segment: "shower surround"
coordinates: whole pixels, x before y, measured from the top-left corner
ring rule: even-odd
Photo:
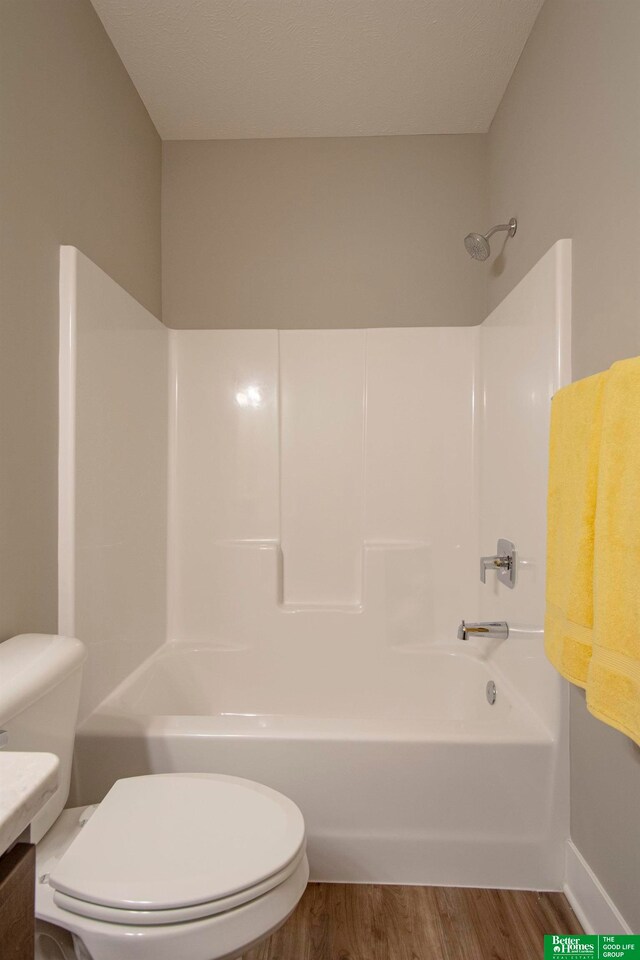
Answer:
[[[62,249],[61,493],[61,631],[81,636],[90,652],[77,750],[75,802],[97,801],[117,777],[172,770],[209,770],[254,778],[281,790],[301,805],[307,824],[312,875],[324,880],[437,883],[553,889],[562,884],[567,823],[565,688],[544,659],[542,643],[546,453],[550,395],[568,378],[570,242],[559,241],[481,327],[312,331],[167,331],[79,252]],[[519,556],[517,588],[479,582],[479,555],[494,552],[498,536],[514,540]],[[509,620],[511,635],[506,642],[455,639],[462,618]],[[489,680],[498,687],[495,706],[484,695]]]
[[[172,393],[170,456],[169,634],[173,639],[254,644],[267,637],[266,623],[276,636],[296,614],[316,619],[321,632],[329,613],[339,614],[345,639],[360,630],[358,617],[377,604],[376,618],[391,644],[424,644],[452,634],[456,617],[475,590],[478,545],[474,519],[473,425],[472,388],[476,339],[467,329],[442,329],[335,331],[171,331]]]

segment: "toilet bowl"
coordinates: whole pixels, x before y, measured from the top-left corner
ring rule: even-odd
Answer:
[[[276,930],[293,911],[306,887],[308,874],[303,816],[291,800],[261,784],[229,776],[193,773],[144,776],[119,780],[97,807],[65,809],[37,847],[36,913],[42,956],[69,958],[69,933],[79,960],[232,960]]]

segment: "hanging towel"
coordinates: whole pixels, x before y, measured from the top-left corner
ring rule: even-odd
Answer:
[[[640,357],[615,363],[607,376],[603,400],[603,416],[595,536],[593,649],[587,677],[587,706],[593,714],[640,743]]]
[[[606,374],[599,374],[569,385],[559,391],[552,400],[547,517],[547,561],[545,635],[545,648],[548,658],[565,678],[581,686],[586,686],[592,648],[594,539],[599,450],[601,434],[602,402]]]

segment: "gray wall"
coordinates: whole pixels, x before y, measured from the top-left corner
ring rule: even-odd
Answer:
[[[499,221],[515,214],[519,219],[519,233],[489,269],[489,303],[493,308],[556,239],[573,237],[573,375],[576,379],[608,367],[614,360],[640,353],[640,264],[637,239],[640,207],[640,3],[635,0],[546,0],[489,133],[491,221]],[[627,738],[588,715],[582,692],[571,690],[571,836],[633,928],[640,932],[640,750]]]
[[[486,135],[363,138],[165,142],[163,150],[163,308],[165,321],[170,327],[297,328],[450,325],[476,325],[486,316],[486,278],[480,264],[469,262],[461,240],[470,229],[482,229],[486,219]]]
[[[161,142],[123,66],[88,0],[0,0],[0,550],[0,640],[19,631],[55,631],[57,624],[57,403],[58,363],[58,252],[60,243],[76,245],[154,313],[160,312],[160,206]]]

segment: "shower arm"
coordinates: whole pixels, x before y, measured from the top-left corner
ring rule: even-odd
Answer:
[[[496,232],[505,231],[512,237],[515,235],[517,224],[517,222],[514,217],[506,224],[500,224],[493,227],[484,235],[487,240]]]
[[[488,239],[495,233],[502,231],[511,231],[512,227],[510,224],[501,224],[491,228],[484,236]]]

